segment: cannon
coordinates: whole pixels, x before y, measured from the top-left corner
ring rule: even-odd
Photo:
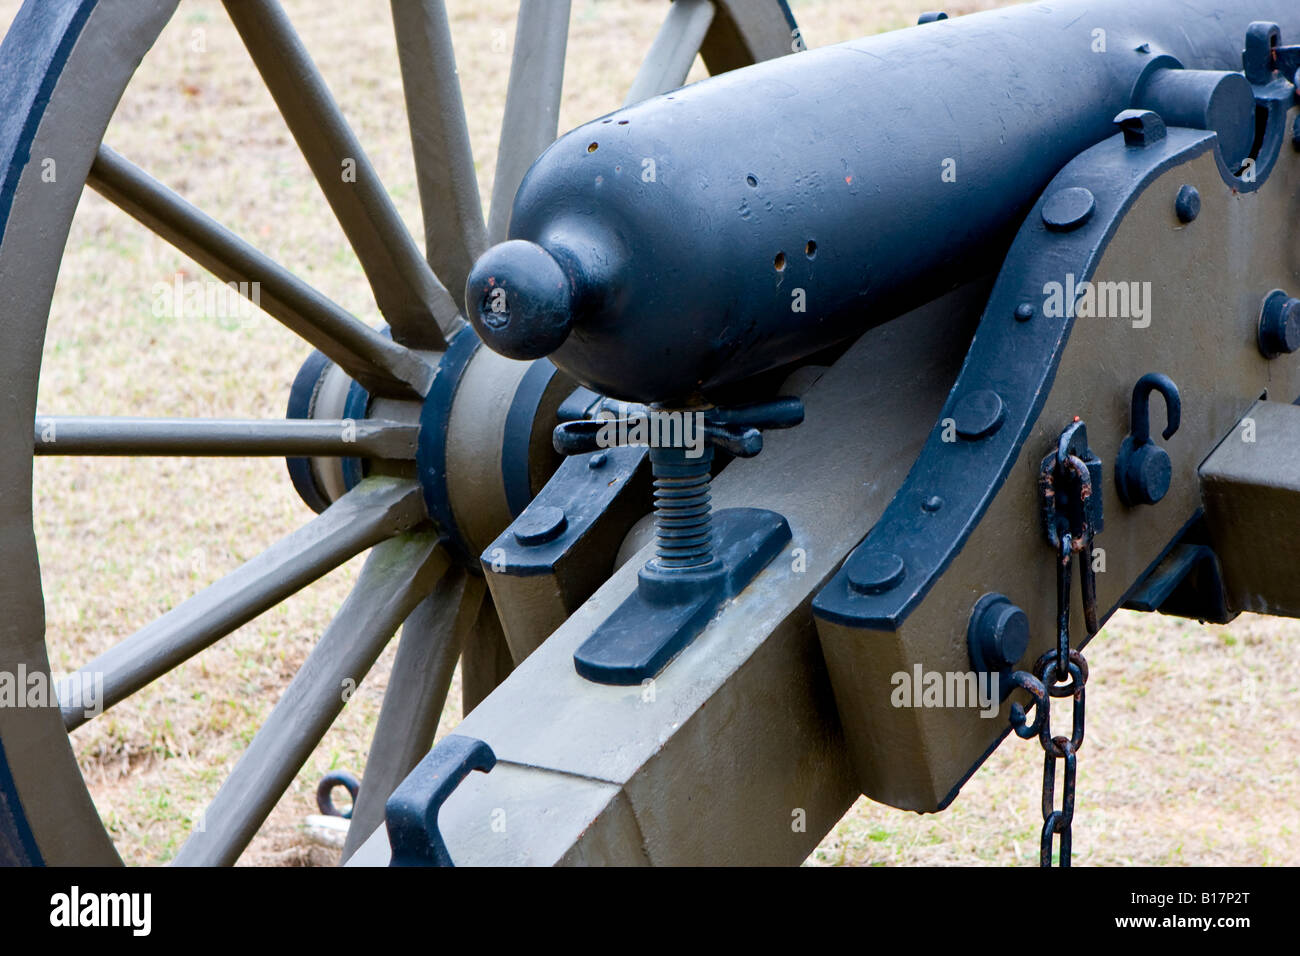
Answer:
[[[166,0],[28,0],[0,52],[7,120],[0,127],[0,288],[14,345],[0,360],[17,397],[5,419],[0,551],[8,560],[0,671],[42,675],[58,692],[44,707],[0,708],[0,860],[24,864],[116,861],[66,736],[351,557],[371,550],[355,588],[174,859],[185,865],[233,864],[344,705],[337,688],[362,679],[399,627],[402,635],[363,777],[328,777],[357,790],[343,854],[351,866],[795,864],[805,858],[859,795],[908,811],[940,812],[1008,737],[1037,738],[1045,753],[1041,862],[1069,864],[1078,756],[1085,740],[1087,643],[1121,607],[1223,624],[1244,611],[1300,617],[1300,586],[1287,560],[1300,533],[1300,225],[1300,13],[1291,0],[1037,2],[955,18],[932,14],[912,28],[808,51],[785,1],[676,0],[624,106],[555,138],[568,2],[522,2],[495,189],[484,217],[441,0],[393,0],[425,234],[422,251],[407,230],[278,2],[226,0],[225,6],[361,264],[387,326],[364,323],[103,143],[131,72],[177,6]],[[313,346],[290,388],[283,421],[108,419],[35,414],[42,340],[68,224],[87,185],[228,283],[258,283],[261,308]],[[31,454],[280,456],[312,522],[56,683],[51,678],[32,522]],[[432,741],[459,658],[466,715],[454,733]],[[697,50],[715,76],[683,87]]]

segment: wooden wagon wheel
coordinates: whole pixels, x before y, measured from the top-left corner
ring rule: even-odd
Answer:
[[[462,644],[482,695],[498,677],[499,624],[475,565],[479,553],[542,484],[554,463],[548,437],[565,384],[548,363],[511,362],[481,348],[460,314],[465,277],[477,253],[506,235],[513,196],[530,163],[555,137],[568,28],[569,0],[522,0],[490,213],[483,217],[443,0],[392,0],[425,231],[424,251],[406,229],[293,27],[276,0],[225,0],[226,8],[364,270],[389,332],[372,329],[102,143],[105,130],[136,67],[176,10],[178,0],[26,0],[0,50],[0,289],[7,343],[0,360],[10,410],[0,424],[0,608],[0,670],[51,677],[32,509],[32,454],[277,456],[288,458],[294,484],[319,517],[85,665],[60,686],[61,708],[0,708],[0,863],[97,864],[121,862],[79,771],[67,733],[88,719],[77,676],[102,675],[105,705],[117,703],[352,557],[371,551],[356,586],[224,784],[174,861],[196,865],[234,863],[344,705],[339,682],[362,678],[399,626],[403,632],[354,815],[357,840],[381,822],[383,799],[428,749]],[[51,299],[75,208],[87,184],[225,281],[258,282],[262,308],[319,350],[303,365],[285,420],[246,422],[181,419],[36,418],[37,385]],[[698,51],[714,73],[798,49],[800,40],[784,0],[675,0],[629,96],[641,99],[682,84]],[[57,158],[57,182],[44,181],[40,157]],[[355,162],[351,181],[338,176],[342,160]]]

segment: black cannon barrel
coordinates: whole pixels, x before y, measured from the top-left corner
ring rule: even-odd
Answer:
[[[472,322],[489,346],[519,359],[547,355],[589,388],[620,398],[645,402],[690,402],[813,353],[997,267],[1025,213],[1055,174],[1078,153],[1115,133],[1115,115],[1132,106],[1152,107],[1176,123],[1216,129],[1227,164],[1241,164],[1255,139],[1251,87],[1239,74],[1248,26],[1255,20],[1277,21],[1284,42],[1300,42],[1299,0],[1089,0],[1018,6],[930,24],[785,57],[713,78],[610,114],[568,133],[539,158],[517,192],[508,241],[485,252],[470,276],[466,295]],[[1186,76],[1158,79],[1159,64],[1185,67]]]

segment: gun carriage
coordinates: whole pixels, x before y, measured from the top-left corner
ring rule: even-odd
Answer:
[[[568,3],[523,2],[509,106],[490,213],[482,216],[441,2],[394,2],[425,224],[423,253],[408,234],[276,2],[228,0],[227,8],[371,281],[388,330],[366,327],[101,142],[131,72],[177,5],[163,0],[30,0],[0,52],[6,110],[0,130],[0,286],[9,334],[0,551],[6,559],[0,667],[49,671],[31,512],[31,454],[283,455],[296,490],[318,515],[307,527],[86,665],[110,707],[348,558],[372,548],[357,586],[175,860],[179,864],[232,864],[340,709],[339,681],[362,678],[399,625],[403,633],[344,853],[353,864],[587,864],[798,863],[861,794],[903,810],[942,811],[1008,734],[1040,738],[1046,753],[1043,860],[1068,862],[1076,752],[1083,742],[1087,642],[1121,606],[1223,623],[1242,612],[1300,615],[1300,587],[1289,561],[1300,530],[1300,218],[1300,14],[1291,0],[1030,3],[804,52],[787,4],[676,0],[626,106],[553,140]],[[36,419],[35,396],[46,316],[69,220],[87,184],[226,280],[260,280],[264,309],[313,345],[278,423]],[[105,862],[116,858],[78,773],[66,733],[86,720],[72,675],[56,708],[0,711],[0,858],[19,863]],[[898,707],[898,674],[988,675],[999,716],[964,707]],[[468,712],[457,732],[428,750],[458,655]],[[716,76],[681,87],[697,48]],[[358,178],[339,182],[338,157],[357,158]],[[72,173],[40,182],[43,155]]]

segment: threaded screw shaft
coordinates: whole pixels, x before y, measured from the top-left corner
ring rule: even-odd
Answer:
[[[706,444],[698,457],[688,457],[684,448],[651,448],[650,455],[654,485],[655,527],[657,543],[657,563],[663,569],[691,569],[706,566],[713,561],[710,491],[712,447]]]

